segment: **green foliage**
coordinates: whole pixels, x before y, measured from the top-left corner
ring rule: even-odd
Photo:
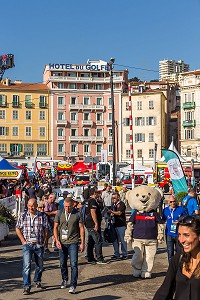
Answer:
[[[4,206],[5,205],[0,204],[0,223],[8,223],[6,224],[13,226],[11,225],[15,225],[16,221],[16,219],[12,214],[9,209]]]
[[[138,77],[134,77],[132,78],[131,78],[127,81],[132,82],[141,82],[141,81]]]
[[[176,197],[178,202],[181,202],[183,199],[188,193],[186,192],[179,192]]]

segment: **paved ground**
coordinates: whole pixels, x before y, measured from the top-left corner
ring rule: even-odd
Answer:
[[[7,239],[1,243],[0,248],[0,300],[40,299],[44,300],[51,299],[55,300],[68,299],[95,299],[97,300],[104,299],[108,300],[115,299],[151,300],[158,287],[162,283],[167,267],[167,261],[165,247],[164,245],[159,247],[155,262],[152,279],[145,280],[139,279],[134,279],[131,274],[131,267],[130,263],[131,255],[131,249],[129,249],[129,259],[125,261],[110,262],[108,265],[88,265],[82,253],[80,254],[79,261],[79,278],[77,292],[76,296],[68,294],[68,289],[60,289],[61,280],[59,266],[58,253],[53,252],[45,258],[45,270],[43,274],[43,282],[45,289],[39,291],[34,288],[31,291],[31,295],[27,296],[23,296],[22,281],[21,273],[22,267],[22,261],[21,246],[16,236],[13,231]],[[113,253],[112,245],[104,245],[103,252],[107,261]]]

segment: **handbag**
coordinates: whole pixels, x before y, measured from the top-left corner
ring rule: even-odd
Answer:
[[[112,223],[110,222],[112,221],[108,221],[107,225],[103,233],[104,239],[105,241],[109,243],[113,243],[117,238],[117,234],[115,229]]]

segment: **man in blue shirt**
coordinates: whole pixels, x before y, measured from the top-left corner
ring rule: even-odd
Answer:
[[[178,220],[182,215],[186,215],[186,210],[181,206],[177,205],[175,197],[172,195],[170,195],[168,201],[169,206],[165,207],[162,218],[165,222],[166,220],[166,239],[168,258],[169,262],[174,254],[175,250],[177,251],[179,247],[178,244],[178,233],[177,224]]]
[[[195,191],[194,189],[190,189],[188,192],[188,194],[182,201],[182,206],[185,207],[186,211],[188,215],[199,214],[199,207],[197,201],[195,197]]]

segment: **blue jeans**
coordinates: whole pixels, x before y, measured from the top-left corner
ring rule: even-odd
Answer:
[[[173,256],[174,256],[175,252],[176,250],[176,252],[180,250],[181,249],[179,245],[178,244],[178,238],[179,237],[175,236],[166,235],[167,252],[168,254],[168,261],[170,261],[172,257]]]
[[[37,245],[33,244],[26,244],[22,246],[23,260],[23,269],[22,273],[23,277],[24,288],[28,288],[31,287],[31,267],[32,257],[34,254],[35,264],[35,269],[34,282],[41,282],[42,273],[43,269],[43,263],[44,247],[37,247]]]
[[[62,244],[62,249],[59,250],[60,262],[61,273],[62,279],[68,281],[68,272],[67,263],[68,257],[69,255],[71,270],[71,279],[70,286],[72,286],[76,288],[77,284],[78,274],[78,243],[74,243],[70,244]]]
[[[119,243],[121,243],[121,251],[123,256],[127,256],[128,255],[127,250],[127,244],[124,240],[125,233],[126,227],[124,226],[122,227],[115,227],[116,232],[117,234],[117,238],[113,243],[114,251],[114,255],[118,257],[120,256],[119,249]]]
[[[95,246],[95,252],[97,260],[101,260],[103,259],[102,248],[102,242],[103,244],[101,233],[101,229],[97,231],[96,231],[93,229],[88,229],[88,244],[87,251],[88,261],[93,261],[94,259],[94,253],[93,251]]]

